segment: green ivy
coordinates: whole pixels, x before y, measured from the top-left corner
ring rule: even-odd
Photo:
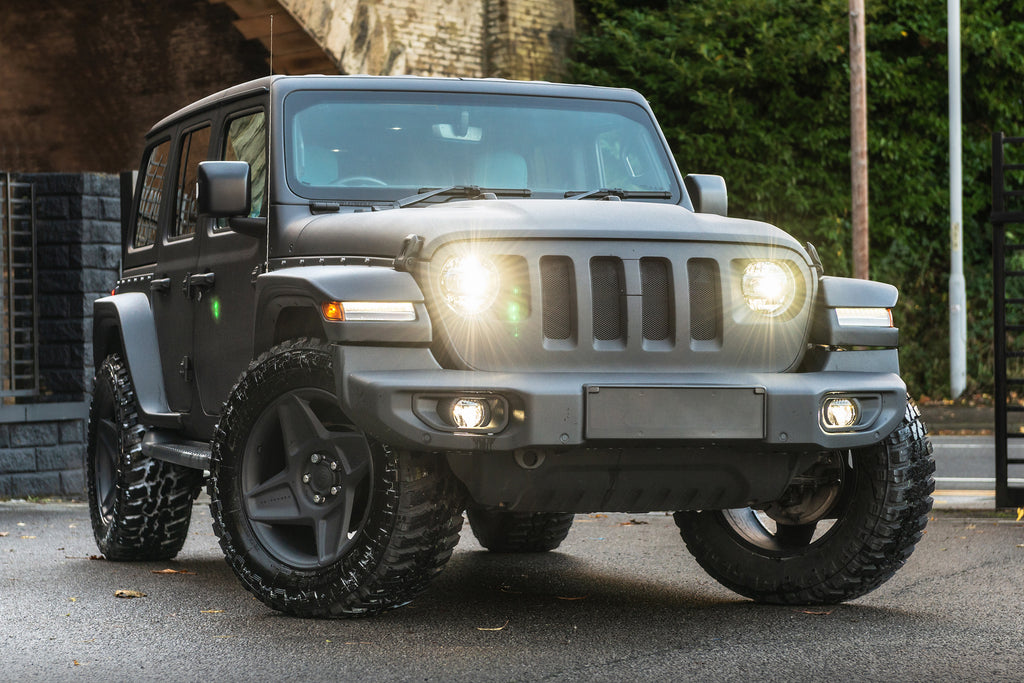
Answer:
[[[852,269],[850,246],[849,18],[846,0],[673,0],[658,3],[623,0],[576,0],[581,24],[570,66],[573,81],[636,88],[650,100],[683,171],[725,175],[730,187],[730,214],[772,222],[817,246],[829,274],[848,275]],[[869,0],[867,9],[871,278],[896,284],[902,292],[896,318],[901,331],[903,373],[915,394],[949,395],[948,306],[949,226],[946,6],[922,0]],[[968,291],[968,373],[970,391],[992,389],[992,344],[990,184],[991,138],[994,130],[1024,136],[1024,4],[991,0],[962,1],[964,237],[964,265]]]

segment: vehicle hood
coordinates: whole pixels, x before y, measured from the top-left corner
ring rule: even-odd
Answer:
[[[419,258],[429,259],[437,249],[452,241],[469,240],[579,239],[588,240],[703,241],[758,244],[792,249],[806,259],[800,243],[778,228],[762,222],[697,213],[676,205],[629,201],[527,199],[523,200],[472,200],[400,209],[306,216],[289,222],[276,255],[289,257],[339,255],[393,257],[397,254],[405,237],[413,233],[425,240]]]

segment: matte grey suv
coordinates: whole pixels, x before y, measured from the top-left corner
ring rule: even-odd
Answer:
[[[367,614],[402,604],[421,591],[450,557],[466,513],[474,535],[492,552],[537,552],[555,549],[569,532],[575,512],[672,510],[686,545],[711,576],[755,601],[809,604],[849,600],[878,586],[903,564],[920,538],[931,506],[933,460],[924,427],[899,375],[892,285],[826,276],[814,248],[767,224],[727,217],[726,187],[720,176],[681,175],[646,100],[632,90],[488,80],[311,76],[265,78],[205,98],[160,122],[149,133],[125,233],[122,277],[112,295],[95,302],[96,377],[87,460],[91,519],[100,549],[112,561],[172,558],[185,542],[193,499],[205,478],[220,545],[243,585],[272,608],[307,617]]]

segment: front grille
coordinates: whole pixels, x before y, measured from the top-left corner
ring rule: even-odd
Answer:
[[[645,258],[640,261],[642,304],[642,332],[644,340],[657,341],[669,340],[673,335],[674,329],[672,317],[673,302],[671,281],[669,275],[670,262],[659,258]]]
[[[707,242],[563,239],[523,239],[510,244],[508,240],[476,241],[472,249],[494,260],[503,281],[493,308],[486,314],[467,319],[439,306],[437,339],[455,368],[502,371],[696,372],[705,373],[742,370],[780,372],[792,366],[803,352],[813,292],[800,296],[792,317],[769,319],[734,304],[738,299],[737,267],[753,257],[780,258],[777,247]],[[458,242],[439,251],[431,261],[441,264],[464,247]],[[439,272],[428,272],[432,296],[444,296],[438,288]],[[805,266],[795,257],[786,255],[793,267],[811,282]]]
[[[698,258],[688,260],[687,266],[690,300],[690,336],[695,341],[712,341],[720,338],[722,310],[719,272],[717,262],[711,259]]]
[[[576,315],[574,288],[574,276],[572,262],[568,257],[556,256],[546,256],[540,259],[543,330],[544,337],[553,340],[568,340],[572,338]]]
[[[623,265],[620,259],[602,257],[591,260],[590,266],[593,307],[593,336],[596,341],[611,341],[625,339],[627,323],[626,312],[626,295],[624,285]]]

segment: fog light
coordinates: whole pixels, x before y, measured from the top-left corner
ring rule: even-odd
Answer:
[[[826,427],[833,428],[849,428],[857,423],[859,416],[859,407],[856,401],[846,398],[832,398],[825,401],[823,409],[823,416]]]
[[[486,401],[472,398],[461,398],[454,401],[451,406],[451,415],[452,421],[458,428],[474,429],[482,427],[488,424],[490,420],[490,411]]]

